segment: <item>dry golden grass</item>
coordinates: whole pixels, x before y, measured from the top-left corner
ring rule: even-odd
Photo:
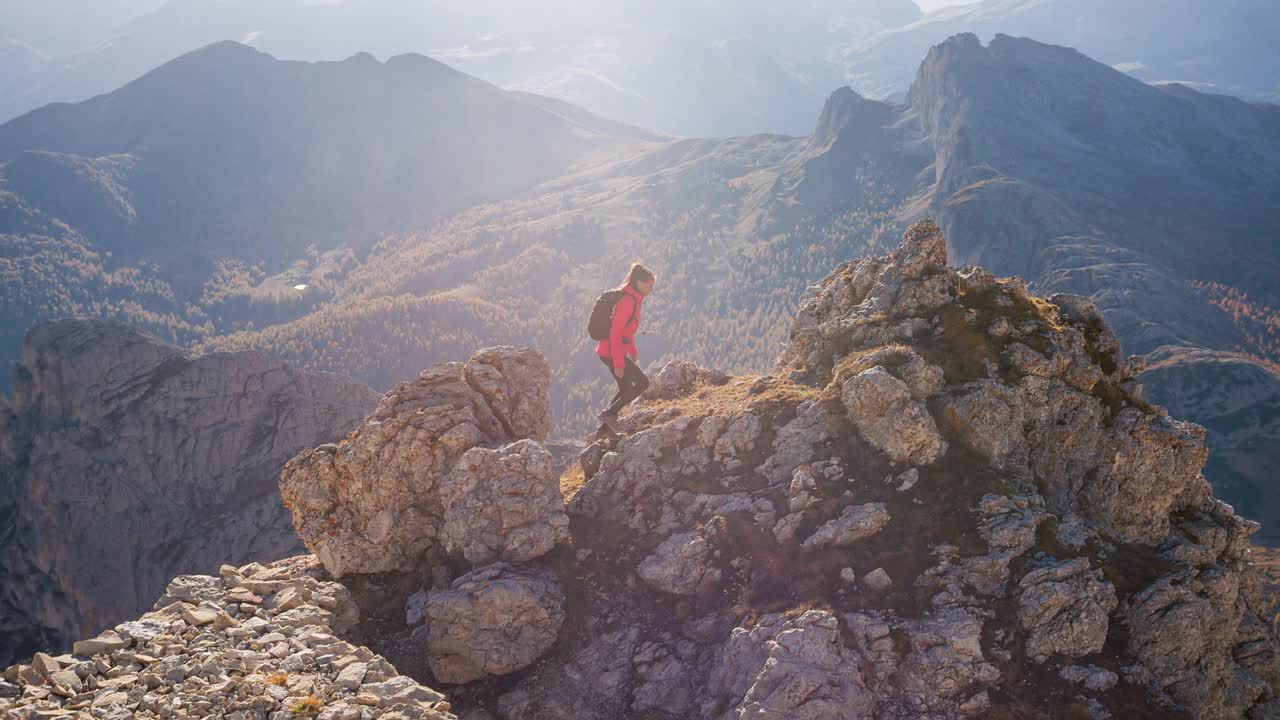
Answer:
[[[640,405],[650,417],[662,417],[669,421],[669,410],[677,417],[734,416],[748,411],[759,414],[766,414],[782,408],[792,409],[803,401],[825,399],[831,391],[804,385],[785,379],[772,376],[743,376],[731,378],[726,384],[697,386],[690,394],[671,399],[645,401]],[[573,461],[559,478],[560,491],[565,501],[570,501],[586,481],[583,469],[579,463]],[[632,432],[638,432],[657,424],[656,419],[632,424]]]
[[[319,714],[323,709],[323,702],[313,694],[299,700],[290,706],[290,712],[294,715],[313,717]]]
[[[272,685],[282,687],[286,686],[288,679],[288,674],[284,672],[275,672],[267,678],[267,682]]]
[[[582,467],[580,463],[575,461],[569,465],[560,478],[559,485],[562,496],[565,502],[568,503],[585,482],[585,475]]]
[[[758,414],[768,413],[785,406],[792,408],[804,401],[825,399],[824,390],[775,376],[737,376],[722,385],[699,386],[688,395],[668,400],[646,402],[643,407],[661,412],[672,410],[678,417],[702,417],[714,415],[729,416],[748,411]]]
[[[1059,332],[1063,332],[1066,328],[1059,322],[1060,314],[1058,306],[1039,296],[1030,296],[1029,299],[1032,306],[1037,317],[1047,323],[1050,329]]]
[[[904,344],[893,344],[850,353],[837,363],[832,372],[833,382],[839,383],[846,377],[856,375],[877,365],[890,368],[903,364],[908,360],[912,348]]]

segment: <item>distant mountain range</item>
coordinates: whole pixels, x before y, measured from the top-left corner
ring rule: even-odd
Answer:
[[[343,0],[168,0],[110,0],[75,14],[73,0],[25,4],[19,0],[0,19],[0,63],[0,122],[54,101],[73,102],[108,92],[151,69],[198,47],[224,40],[243,42],[287,60],[339,60],[364,50],[381,59],[410,52],[429,55],[500,86],[561,98],[599,115],[683,136],[722,136],[772,132],[805,135],[830,89],[847,84],[867,97],[900,99],[927,49],[956,33],[973,32],[985,40],[1000,32],[1070,46],[1147,81],[1180,81],[1205,90],[1273,101],[1280,99],[1280,52],[1271,40],[1280,30],[1280,6],[1268,0],[1199,1],[993,0],[941,8],[925,16],[911,0],[811,0],[797,4],[768,0],[676,0],[524,3],[513,0]],[[107,24],[110,17],[131,18],[116,27]]]
[[[883,97],[906,89],[918,58],[933,45],[954,34],[968,32],[987,39],[998,33],[1029,37],[1074,48],[1146,82],[1177,82],[1207,92],[1231,94],[1254,100],[1280,101],[1280,49],[1273,40],[1280,28],[1280,5],[1270,0],[1224,0],[1210,3],[1197,0],[985,0],[941,9],[914,22],[880,32],[868,39],[850,44],[842,58],[852,86],[873,97]]]
[[[1094,296],[1130,352],[1149,356],[1151,396],[1211,430],[1210,480],[1253,517],[1280,517],[1280,493],[1271,485],[1278,418],[1280,346],[1270,340],[1280,314],[1280,108],[1171,86],[1151,86],[1070,49],[999,35],[984,47],[974,35],[958,35],[928,51],[904,104],[871,101],[846,88],[830,95],[811,135],[680,141],[633,129],[558,101],[499,89],[419,57],[309,65],[276,61],[241,45],[219,44],[166,66],[116,92],[79,105],[55,106],[0,127],[0,288],[5,304],[5,353],[11,360],[24,327],[44,318],[76,314],[123,319],[201,349],[261,349],[308,369],[338,371],[383,389],[430,364],[487,344],[528,342],[545,350],[555,369],[555,425],[562,436],[589,430],[590,410],[608,391],[581,327],[590,301],[633,259],[642,258],[661,274],[638,342],[644,362],[675,356],[738,371],[762,370],[777,356],[799,292],[841,260],[888,248],[913,219],[933,215],[948,235],[953,263],[978,263],[1032,280],[1037,292],[1072,291]]]
[[[421,0],[346,0],[340,3],[305,0],[171,0],[119,27],[74,33],[89,40],[71,50],[42,49],[47,60],[24,73],[14,69],[0,73],[0,122],[53,101],[78,101],[108,91],[192,49],[223,40],[243,42],[287,60],[337,60],[365,50],[381,58],[412,52],[427,54],[504,87],[555,95],[601,114],[634,124],[687,134],[744,134],[763,130],[803,132],[828,90],[842,81],[839,70],[824,60],[826,47],[917,19],[921,11],[909,0],[820,0],[783,6],[768,0],[717,0],[585,3],[569,0],[532,4],[513,0]],[[15,29],[12,39],[41,48]]]

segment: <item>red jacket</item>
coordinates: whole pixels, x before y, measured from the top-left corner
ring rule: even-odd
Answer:
[[[624,290],[623,296],[617,301],[613,313],[609,338],[600,341],[596,349],[596,353],[599,357],[611,359],[614,369],[621,372],[625,365],[624,357],[630,356],[634,362],[638,359],[638,351],[635,344],[634,337],[640,323],[641,315],[641,308],[644,296],[628,285]]]

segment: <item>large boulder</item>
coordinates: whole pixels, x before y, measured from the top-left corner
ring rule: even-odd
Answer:
[[[513,438],[545,439],[550,431],[549,394],[550,368],[542,354],[532,348],[494,347],[478,351],[462,367],[467,385],[485,398],[488,409],[503,427],[507,435]]]
[[[702,367],[693,362],[681,360],[671,360],[656,368],[649,376],[650,384],[645,393],[645,399],[664,399],[673,398],[690,392],[698,385],[721,385],[728,381],[729,376],[721,371]]]
[[[410,569],[438,545],[446,507],[439,483],[467,451],[477,446],[501,444],[524,438],[544,439],[549,423],[547,416],[550,369],[541,353],[529,348],[492,348],[477,353],[466,363],[443,363],[423,371],[416,379],[393,388],[364,423],[338,445],[326,445],[301,453],[286,464],[281,474],[280,491],[299,536],[334,576]]]
[[[545,570],[532,568],[518,569],[506,563],[498,563],[464,574],[447,590],[430,592],[427,604],[427,621],[431,669],[438,681],[451,684],[466,683],[490,676],[505,675],[527,667],[543,655],[555,642],[565,617],[563,608],[564,596],[553,575]]]
[[[567,517],[552,454],[538,443],[530,440],[520,440],[497,449],[473,448],[465,452],[452,471],[440,481],[439,491],[444,507],[441,540],[450,556],[462,558],[475,567],[497,561],[524,562],[544,555],[569,538]]]
[[[948,444],[942,439],[935,422],[923,403],[913,398],[910,386],[882,367],[878,366],[845,378],[841,384],[841,398],[851,422],[865,439],[896,462],[923,465],[934,463],[946,450]]]

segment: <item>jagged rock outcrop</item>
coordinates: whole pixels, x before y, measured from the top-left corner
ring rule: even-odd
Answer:
[[[1202,568],[1190,567],[1162,577],[1126,600],[1121,617],[1130,631],[1129,650],[1140,662],[1139,666],[1125,669],[1132,681],[1147,684],[1157,695],[1169,695],[1177,702],[1205,708],[1204,717],[1233,717],[1232,713],[1274,696],[1273,686],[1277,678],[1274,640],[1271,630],[1259,627],[1259,618],[1252,617],[1251,594],[1239,574],[1217,564]],[[1256,666],[1249,661],[1247,648],[1256,651],[1260,640],[1266,654]]]
[[[901,695],[891,699],[886,708],[889,717],[908,718],[931,712],[947,716],[972,717],[990,708],[988,687],[995,685],[1002,677],[1001,670],[984,656],[981,634],[986,626],[980,612],[972,608],[948,608],[935,615],[905,622],[901,625],[910,640],[910,652],[900,662],[896,675],[903,684]]]
[[[1117,605],[1114,586],[1103,580],[1101,572],[1091,569],[1088,558],[1074,558],[1034,569],[1022,577],[1018,582],[1019,621],[1028,635],[1025,647],[1026,654],[1038,662],[1055,655],[1083,656],[1102,651],[1108,632],[1108,617]]]
[[[946,270],[946,241],[935,224],[928,221],[914,224],[908,231],[901,246],[889,257],[869,257],[843,264],[821,282],[806,291],[790,332],[790,340],[779,362],[779,369],[788,369],[799,375],[808,372],[829,373],[839,360],[858,350],[878,349],[900,340],[909,340],[929,328],[928,316],[949,301],[952,281]]]
[[[645,610],[655,604],[676,616],[661,625],[668,644],[688,642],[705,649],[681,667],[704,680],[709,695],[678,717],[977,717],[1009,703],[1030,703],[1055,716],[1164,717],[1177,712],[1204,719],[1259,715],[1277,696],[1276,638],[1263,617],[1256,574],[1247,566],[1248,537],[1257,528],[1214,499],[1200,471],[1206,456],[1202,431],[1147,403],[1135,379],[1143,364],[1124,357],[1093,303],[1077,296],[1032,297],[1021,281],[946,264],[946,241],[935,225],[913,224],[893,255],[848,262],[807,292],[774,374],[684,388],[674,402],[652,397],[628,418],[634,433],[594,449],[597,462],[569,504],[576,546],[589,548],[587,580],[624,593],[651,592],[649,599],[600,600],[587,622],[607,622],[617,657],[631,652],[628,638],[652,632]],[[517,691],[545,717],[574,717],[597,696],[545,670],[535,676],[561,693],[557,704],[525,681]],[[635,707],[624,660],[610,660],[609,701],[617,718]],[[741,608],[795,609],[793,614],[734,616],[725,597],[691,590],[707,571]],[[1013,679],[1046,672],[1031,698]],[[1146,708],[1135,712],[1134,687]]]
[[[366,531],[396,495],[415,513],[389,524],[386,574],[363,578],[342,563],[325,565],[373,601],[397,587],[411,603],[360,627],[376,629],[375,645],[406,658],[405,672],[429,682],[456,684],[450,703],[467,718],[555,720],[789,718],[945,719],[1027,714],[1063,718],[1264,718],[1280,704],[1280,645],[1263,611],[1259,576],[1249,563],[1249,536],[1258,528],[1212,497],[1202,476],[1203,434],[1143,400],[1136,371],[1089,303],[1076,297],[1035,298],[1020,281],[946,265],[946,243],[933,224],[914,225],[894,255],[851,262],[808,291],[777,369],[763,377],[705,378],[644,402],[625,418],[631,432],[598,442],[582,455],[584,481],[567,504],[571,547],[520,561],[471,566],[527,544],[504,538],[507,487],[530,487],[532,526],[544,538],[559,508],[541,489],[549,480],[536,442],[509,437],[505,423],[483,421],[492,393],[473,391],[462,364],[439,366],[389,394],[373,417],[344,444],[301,454],[281,482],[313,543],[340,543],[329,558],[374,558]],[[189,622],[230,627],[236,615],[216,606],[217,580],[181,577],[168,590]],[[280,622],[340,624],[335,608],[306,606],[302,588],[272,588]],[[95,643],[107,651],[155,629],[145,619]],[[930,433],[889,432],[877,425],[896,412]],[[442,529],[456,510],[480,533]],[[927,436],[938,439],[905,451],[897,443]],[[14,675],[27,704],[31,689],[20,668]],[[852,393],[849,380],[869,375],[874,381]],[[251,576],[229,592],[258,592]],[[505,408],[524,390],[508,382]],[[892,386],[889,404],[873,393]]]
[[[853,720],[874,717],[876,699],[866,686],[861,671],[859,653],[842,641],[840,621],[829,612],[812,610],[791,619],[779,613],[763,617],[750,628],[736,627],[711,662],[702,716],[710,718],[775,717],[801,720]]]
[[[455,362],[436,365],[390,391],[360,426],[339,444],[320,446],[288,461],[280,475],[280,492],[291,513],[299,537],[335,577],[351,574],[409,570],[440,545],[449,496],[440,485],[467,451],[479,446],[501,444],[525,438],[543,439],[548,431],[550,369],[542,355],[533,349],[497,348],[482,350],[465,363]],[[471,553],[482,555],[520,544],[520,539],[496,538],[487,551],[471,544]],[[457,511],[450,524],[450,534],[467,522],[460,501],[454,501]],[[465,556],[461,538],[453,536],[454,547]],[[502,513],[498,507],[485,511]],[[455,478],[450,485],[466,480]]]
[[[13,665],[3,675],[5,683],[16,683],[21,693],[12,699],[0,695],[0,715],[18,720],[54,717],[135,718],[284,718],[308,716],[334,720],[370,717],[448,720],[455,718],[445,696],[399,673],[393,665],[367,648],[339,639],[358,619],[359,610],[348,588],[327,579],[313,556],[299,556],[267,565],[223,566],[219,576],[186,576],[175,579],[152,610],[99,635],[76,642],[72,653],[55,657],[39,654],[31,665]]]
[[[65,651],[71,640],[142,612],[175,574],[215,571],[221,563],[278,559],[301,550],[275,489],[279,465],[298,450],[342,437],[376,404],[377,395],[365,385],[333,374],[302,372],[259,353],[192,354],[120,323],[65,319],[36,326],[27,333],[11,400],[0,405],[0,528],[0,663],[28,656],[35,650]]]
[[[670,536],[636,567],[637,575],[649,585],[660,591],[679,596],[693,595],[711,588],[720,581],[723,572],[709,564],[713,546],[701,532],[686,532]]]

